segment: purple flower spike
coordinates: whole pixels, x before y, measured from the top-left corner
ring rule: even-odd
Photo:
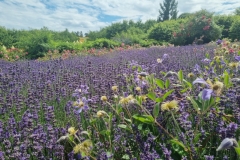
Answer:
[[[236,60],[240,62],[240,56],[236,56],[235,59]]]
[[[209,100],[211,97],[211,95],[213,91],[212,89],[204,89],[202,92],[202,99],[205,100]]]

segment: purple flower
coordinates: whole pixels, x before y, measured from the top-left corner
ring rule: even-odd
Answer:
[[[89,87],[86,85],[80,85],[80,87],[76,89],[75,90],[73,94],[72,95],[73,97],[77,97],[78,98],[84,94],[88,94],[89,93],[88,91]]]
[[[169,56],[168,54],[164,54],[162,58],[163,60],[170,57]]]
[[[196,64],[193,70],[195,71],[193,72],[201,73],[201,67],[197,64]]]
[[[217,45],[218,45],[222,43],[222,40],[219,39],[216,41]]]
[[[193,84],[199,83],[204,84],[208,86],[210,85],[205,81],[205,80],[201,78],[197,78],[194,82],[193,80]]]
[[[203,100],[209,100],[211,97],[212,92],[213,94],[213,90],[211,89],[204,89],[200,94]],[[208,83],[203,79],[202,78],[198,78],[192,83],[194,84],[199,83],[207,85],[208,88],[210,87]]]
[[[211,60],[207,58],[206,58],[202,60],[203,63],[208,64],[212,61]]]
[[[212,89],[204,89],[202,92],[202,99],[205,100],[209,100],[211,97],[211,95],[213,91]]]
[[[210,155],[205,155],[205,160],[214,160],[214,156]]]
[[[86,97],[83,97],[79,99],[75,102],[74,102],[73,106],[79,109],[76,111],[79,113],[83,112],[81,111],[83,110],[88,110],[89,109],[88,104],[89,101],[92,101],[90,100],[87,100]]]
[[[237,147],[238,145],[237,141],[235,139],[231,138],[225,138],[221,143],[219,147],[218,147],[216,151],[218,151],[231,148],[232,147]]]
[[[240,63],[240,56],[235,56],[235,60],[239,61]]]

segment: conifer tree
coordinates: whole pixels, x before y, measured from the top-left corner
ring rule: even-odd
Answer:
[[[178,14],[177,8],[178,2],[177,2],[174,0],[164,0],[163,4],[160,3],[160,7],[158,19],[157,20],[159,21],[163,21],[171,19],[176,19],[177,17],[177,12]]]

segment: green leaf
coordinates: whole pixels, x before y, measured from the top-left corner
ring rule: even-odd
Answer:
[[[132,123],[131,119],[124,118],[124,120],[130,123]]]
[[[171,91],[166,92],[163,96],[162,98],[164,102],[164,100],[175,90],[169,90]]]
[[[169,141],[172,142],[170,143],[177,145],[181,147],[186,151],[188,150],[186,146],[181,142],[177,141],[179,140],[173,139]]]
[[[191,97],[189,97],[189,99],[191,102],[194,108],[197,112],[198,113],[200,113],[199,108],[202,106],[198,106],[200,105]]]
[[[155,80],[157,85],[158,85],[159,88],[164,89],[164,81],[161,80],[161,79],[157,79]]]
[[[169,88],[170,84],[170,80],[168,78],[165,82],[165,87],[168,88]]]
[[[160,98],[156,98],[155,101],[156,102],[161,102],[159,103],[163,102],[163,98],[159,97]]]
[[[159,104],[161,103],[157,103],[157,105],[156,103],[153,109],[153,114],[154,118],[157,118],[159,114],[160,109]]]
[[[183,82],[185,82],[189,88],[192,88],[192,84],[186,80],[184,79],[183,78]]]
[[[240,147],[236,147],[234,148],[236,152],[240,157]]]
[[[69,137],[69,140],[73,142],[74,140],[74,136],[73,135],[69,135],[68,139]]]
[[[146,95],[152,100],[155,101],[156,97],[155,93],[154,92],[150,92]]]
[[[122,159],[126,159],[126,160],[130,159],[129,155],[127,154],[126,154],[122,156]]]
[[[141,115],[143,116],[137,115],[133,115],[133,118],[141,122],[148,124],[153,124],[154,122],[154,118],[150,115]]]
[[[207,53],[206,52],[205,57],[209,59],[209,53]]]
[[[109,136],[110,134],[110,130],[103,130],[99,133],[102,135],[106,135]]]
[[[138,72],[141,72],[142,70],[142,69],[139,65],[138,67]]]
[[[118,127],[126,130],[131,131],[131,130],[127,125],[123,124],[118,124]]]
[[[181,93],[185,93],[188,89],[189,88],[186,88],[180,91]]]
[[[238,55],[240,55],[240,51],[238,51]]]
[[[225,69],[224,74],[224,84],[228,89],[229,83],[229,75],[227,71]]]
[[[183,71],[181,69],[178,73],[178,78],[181,83],[183,82]]]

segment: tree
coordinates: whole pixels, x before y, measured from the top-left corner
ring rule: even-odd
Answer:
[[[160,21],[158,22],[167,20],[172,19],[176,19],[177,17],[177,12],[178,14],[177,8],[178,2],[177,2],[174,0],[164,0],[163,4],[160,3],[160,7],[158,19],[156,20]]]
[[[240,15],[240,7],[239,7],[235,9],[234,14],[236,15]]]

